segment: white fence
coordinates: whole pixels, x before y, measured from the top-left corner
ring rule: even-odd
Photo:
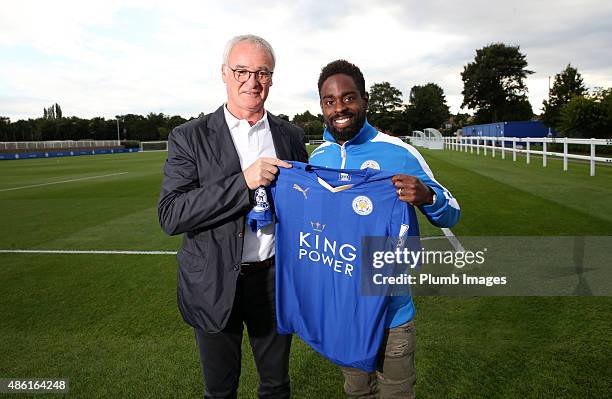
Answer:
[[[19,142],[0,142],[0,150],[40,150],[59,149],[82,148],[107,147],[116,147],[120,146],[120,142],[116,140],[80,140],[76,141],[72,140],[66,140],[62,141],[41,141]]]
[[[563,170],[568,171],[568,160],[571,159],[589,161],[590,165],[590,175],[595,176],[595,166],[596,162],[607,163],[612,163],[612,158],[600,157],[596,156],[596,146],[608,146],[612,145],[612,139],[583,139],[561,138],[531,138],[497,137],[466,136],[462,137],[444,137],[445,148],[458,151],[480,154],[481,148],[485,156],[488,149],[494,158],[498,152],[504,160],[507,153],[511,153],[514,162],[518,154],[525,154],[526,163],[529,164],[531,160],[531,155],[541,155],[543,168],[547,166],[547,162],[548,156],[563,158]],[[575,144],[584,145],[590,147],[589,155],[572,154],[568,153],[568,144]],[[547,149],[548,144],[563,144],[563,152],[552,152]],[[531,144],[541,144],[542,149],[535,150],[531,149]],[[525,148],[521,145],[517,143],[525,143]]]

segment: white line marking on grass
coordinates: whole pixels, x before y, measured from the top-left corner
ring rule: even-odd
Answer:
[[[421,237],[421,241],[430,240],[443,239],[447,239],[447,237],[445,236],[430,236],[426,237]]]
[[[58,184],[73,182],[94,179],[122,175],[130,172],[119,172],[121,173],[116,173],[104,175],[88,177],[81,178],[62,181],[45,183],[25,186],[5,189],[0,189],[0,192],[10,191],[23,189],[44,186]]]
[[[14,253],[37,254],[91,254],[114,255],[175,255],[178,253],[175,251],[144,251],[122,250],[24,250],[20,249],[14,250],[8,250],[0,249],[0,253]]]
[[[443,228],[441,229],[448,240],[455,250],[457,252],[465,252],[465,250],[461,243],[459,241],[449,228]]]
[[[113,255],[176,255],[177,251],[148,251],[126,250],[35,250],[13,249],[9,250],[5,249],[0,249],[0,253],[15,254],[19,253],[28,254],[90,254]],[[445,236],[444,237],[440,236],[422,237],[421,240],[430,240],[446,238],[457,252],[465,252],[465,249],[449,228],[441,228]]]

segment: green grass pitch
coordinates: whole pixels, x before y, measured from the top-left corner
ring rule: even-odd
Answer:
[[[180,319],[175,300],[176,260],[170,255],[79,255],[0,253],[0,377],[69,377],[71,398],[97,398],[201,397],[202,390],[199,361],[193,331]],[[612,391],[612,299],[607,297],[417,297],[417,395],[421,398],[604,398]],[[177,250],[181,237],[166,237],[158,227],[156,207],[165,152],[0,162],[0,249],[131,250]],[[612,235],[612,168],[598,165],[596,177],[589,177],[588,165],[570,162],[570,170],[563,173],[560,162],[552,159],[546,169],[534,160],[531,164],[455,152],[422,150],[439,181],[450,188],[462,206],[462,220],[452,231],[457,235]],[[295,338],[291,356],[292,389],[294,398],[342,398],[342,378],[338,369]],[[246,339],[239,397],[254,398],[258,380]],[[440,231],[421,220],[423,235],[440,235]]]

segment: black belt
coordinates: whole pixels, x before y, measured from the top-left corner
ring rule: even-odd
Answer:
[[[274,265],[275,261],[275,257],[273,256],[270,258],[262,261],[256,262],[245,262],[240,264],[240,275],[245,275],[250,273],[268,268]]]

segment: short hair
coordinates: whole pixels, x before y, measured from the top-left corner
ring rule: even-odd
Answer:
[[[234,46],[239,43],[244,42],[248,42],[258,47],[263,49],[268,52],[272,59],[272,69],[274,69],[276,60],[274,51],[271,45],[264,39],[258,36],[250,34],[236,36],[229,40],[226,45],[223,56],[223,64],[228,65],[229,56]]]
[[[343,59],[339,59],[331,62],[322,68],[318,81],[318,85],[319,95],[320,95],[322,86],[326,79],[335,74],[345,74],[352,78],[358,89],[361,96],[365,97],[367,94],[365,87],[365,80],[363,74],[357,66]]]

